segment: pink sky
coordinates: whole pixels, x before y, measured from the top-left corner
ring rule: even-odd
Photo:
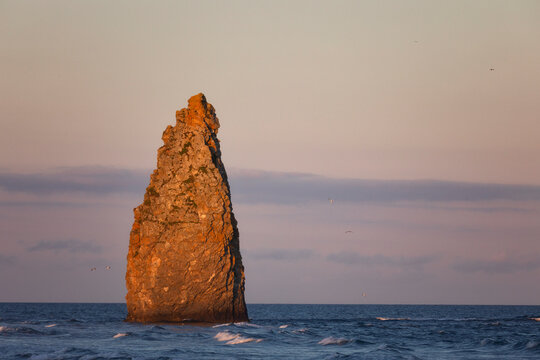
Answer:
[[[220,136],[225,166],[231,174],[233,205],[238,218],[246,269],[248,302],[493,303],[540,304],[540,289],[533,285],[540,276],[540,122],[540,4],[536,1],[451,1],[294,2],[60,1],[0,1],[0,230],[0,301],[123,301],[125,261],[133,208],[141,201],[148,173],[153,169],[162,132],[191,95],[203,91],[214,106],[221,123]],[[89,267],[112,265],[114,271],[89,273]],[[386,193],[387,180],[411,180],[411,185],[400,181]],[[446,181],[441,186],[423,179]],[[443,196],[422,195],[433,190]],[[368,184],[351,179],[374,179]],[[329,207],[328,197],[337,198]]]

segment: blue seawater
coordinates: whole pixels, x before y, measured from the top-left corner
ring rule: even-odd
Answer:
[[[289,359],[540,359],[540,306],[440,306],[408,305],[286,305],[252,304],[248,305],[251,322],[210,326],[148,325],[123,322],[126,315],[126,304],[0,303],[0,359]]]

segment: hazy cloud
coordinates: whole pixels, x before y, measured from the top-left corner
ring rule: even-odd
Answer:
[[[234,202],[246,203],[295,204],[322,201],[327,201],[331,198],[338,202],[362,202],[387,203],[405,201],[440,202],[470,202],[492,200],[509,200],[513,201],[540,200],[540,186],[530,185],[513,185],[440,181],[432,180],[385,180],[339,179],[307,174],[232,169],[229,179]],[[54,193],[83,193],[91,195],[104,195],[114,193],[129,193],[142,195],[149,181],[150,171],[97,167],[74,167],[57,169],[53,172],[27,174],[0,172],[0,188],[12,192],[18,192],[36,195],[46,195]],[[471,207],[472,211],[491,211],[485,208],[476,209]]]
[[[457,271],[467,273],[485,272],[488,273],[512,273],[524,271],[531,271],[540,268],[540,258],[536,257],[537,258],[508,258],[493,260],[461,260],[454,263],[453,268]]]
[[[400,267],[419,268],[436,260],[437,257],[433,255],[429,256],[405,257],[391,257],[379,254],[368,256],[351,251],[340,251],[342,252],[332,253],[326,256],[327,260],[332,262],[352,265],[359,264],[367,266],[385,266]]]
[[[256,250],[246,251],[246,255],[249,256],[249,259],[258,260],[270,260],[287,261],[291,261],[307,259],[311,258],[314,254],[313,250],[307,249],[265,249],[263,250]]]
[[[42,201],[0,201],[0,207],[9,207],[7,208],[16,207],[27,207],[31,208],[46,207],[71,207],[84,206],[85,204],[81,202],[71,201],[50,201],[44,200]]]
[[[63,251],[71,253],[99,253],[102,251],[102,247],[89,241],[83,241],[72,239],[59,239],[57,240],[42,240],[32,246],[27,248],[27,252],[33,252],[50,251],[59,252]]]
[[[234,199],[240,202],[290,204],[314,201],[326,201],[331,198],[338,202],[373,202],[382,203],[402,201],[435,201],[439,202],[450,201],[522,200],[540,200],[540,186],[528,185],[513,185],[441,181],[433,180],[375,180],[353,179],[338,179],[306,174],[235,170],[231,176],[231,186]]]
[[[5,172],[0,172],[0,188],[13,192],[20,192],[32,194],[43,195],[54,193],[74,192],[92,194],[127,193],[142,193],[149,181],[149,177],[150,171],[142,171],[112,168],[102,167],[68,167],[64,168],[60,168],[50,172],[26,174]]]
[[[0,265],[10,264],[14,263],[15,259],[15,257],[2,254],[1,252],[0,254]]]

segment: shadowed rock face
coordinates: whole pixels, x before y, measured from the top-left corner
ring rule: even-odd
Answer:
[[[225,169],[221,161],[220,145],[217,136],[219,125],[213,106],[207,103],[203,94],[198,94],[189,99],[188,108],[176,112],[176,126],[168,126],[162,137],[164,144],[158,151],[157,169],[153,173],[142,204],[134,209],[135,220],[131,231],[126,274],[128,321],[145,322],[227,322],[248,320],[244,297],[244,270],[239,249],[239,235],[231,203],[229,186]]]

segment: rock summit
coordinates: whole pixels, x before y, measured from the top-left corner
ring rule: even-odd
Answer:
[[[126,274],[128,321],[141,322],[222,322],[247,321],[248,317],[244,297],[244,269],[239,248],[239,234],[232,208],[228,180],[221,158],[220,146],[217,134],[220,125],[213,106],[207,102],[203,93],[189,98],[188,107],[176,112],[176,125],[167,127],[162,136],[164,144],[158,151],[156,168],[150,178],[150,183],[146,190],[143,203],[134,209],[134,223],[131,231]]]

